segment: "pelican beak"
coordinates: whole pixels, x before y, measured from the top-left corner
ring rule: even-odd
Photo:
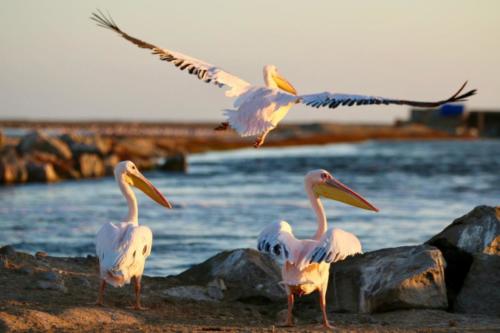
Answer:
[[[172,206],[169,202],[159,191],[156,187],[139,172],[136,174],[127,174],[130,184],[138,188],[139,189],[153,200],[159,204],[167,208],[172,208]]]
[[[360,208],[373,211],[378,212],[379,210],[360,195],[336,179],[332,178],[327,180],[321,184],[315,185],[313,189],[315,193],[319,196],[321,196],[338,201]]]
[[[278,87],[283,90],[291,94],[296,95],[297,95],[297,91],[296,90],[291,83],[278,73],[273,74],[273,78]]]

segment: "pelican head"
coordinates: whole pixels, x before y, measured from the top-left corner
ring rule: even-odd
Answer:
[[[293,95],[297,95],[297,92],[293,85],[280,74],[277,69],[275,65],[265,65],[264,68],[264,80],[267,87],[272,88],[278,88],[283,90]]]
[[[310,187],[319,198],[321,196],[326,198],[338,201],[360,208],[378,212],[378,209],[357,193],[332,176],[328,171],[321,169],[308,172],[305,177],[305,181],[306,187]]]
[[[114,173],[115,178],[118,183],[124,183],[135,187],[139,189],[143,192],[153,200],[159,204],[167,208],[173,208],[169,202],[147,178],[141,173],[133,162],[129,161],[122,161],[115,166]]]

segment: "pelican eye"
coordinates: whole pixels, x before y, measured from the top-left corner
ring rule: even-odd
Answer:
[[[142,254],[145,255],[147,251],[147,245],[145,245],[143,249]]]
[[[134,251],[133,253],[133,257],[134,259],[136,255],[136,251]]]

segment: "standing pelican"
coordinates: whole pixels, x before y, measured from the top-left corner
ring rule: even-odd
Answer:
[[[140,301],[141,281],[146,259],[151,254],[152,242],[152,233],[149,227],[138,225],[138,208],[137,201],[131,186],[137,187],[157,203],[168,208],[173,208],[165,197],[141,174],[132,161],[122,161],[114,168],[114,175],[120,189],[128,203],[128,215],[124,222],[118,224],[107,223],[102,226],[96,237],[96,250],[100,267],[100,279],[101,279],[97,304],[102,306],[104,292],[107,282],[115,287],[121,287],[125,284],[130,283],[131,278],[134,278],[135,290],[135,309],[142,309]]]
[[[287,325],[293,325],[292,312],[294,301],[294,295],[302,296],[318,290],[320,304],[323,316],[323,323],[325,327],[330,327],[326,312],[326,293],[328,284],[330,264],[337,261],[342,260],[348,256],[362,252],[361,243],[355,235],[337,228],[327,229],[327,222],[324,210],[319,196],[343,202],[347,204],[367,210],[377,211],[379,210],[358,194],[337,180],[328,172],[324,170],[309,171],[305,177],[305,189],[313,209],[316,213],[318,226],[315,234],[312,239],[300,240],[294,237],[291,226],[285,221],[271,224],[260,233],[258,240],[258,250],[283,259],[282,273],[283,283],[286,288],[288,299]]]
[[[466,83],[453,95],[447,99],[434,102],[425,102],[372,96],[332,93],[327,92],[303,95],[298,95],[296,90],[278,71],[275,65],[265,65],[264,70],[264,86],[255,86],[236,76],[229,73],[218,67],[186,55],[166,49],[161,48],[133,37],[122,31],[110,16],[106,17],[100,10],[98,13],[93,13],[91,19],[96,21],[98,25],[116,32],[126,39],[141,48],[149,49],[162,60],[172,63],[181,70],[185,70],[205,82],[229,89],[226,93],[226,97],[238,97],[234,102],[234,110],[224,110],[227,121],[218,126],[215,130],[225,130],[230,126],[242,136],[257,136],[254,147],[259,148],[264,142],[266,137],[286,115],[293,105],[299,103],[318,108],[323,107],[335,108],[339,106],[367,105],[376,104],[389,104],[408,105],[418,107],[436,107],[446,103],[464,101],[469,97],[475,94],[476,90],[471,90],[460,95]]]

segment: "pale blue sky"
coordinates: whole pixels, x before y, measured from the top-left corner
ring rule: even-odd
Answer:
[[[202,83],[130,44],[111,32],[97,27],[88,17],[95,8],[108,9],[122,29],[132,35],[160,46],[181,52],[220,66],[252,83],[262,84],[262,65],[274,63],[301,93],[325,91],[382,95],[380,96],[431,100],[446,97],[468,78],[471,88],[479,88],[479,93],[467,105],[474,108],[500,108],[500,1],[285,1],[86,1],[53,0],[52,1],[3,1],[0,13],[0,118],[179,120],[222,121],[221,109],[231,107],[231,100],[224,97],[222,90]],[[287,121],[387,122],[406,115],[406,107],[366,107],[318,110],[299,105],[290,112]]]

